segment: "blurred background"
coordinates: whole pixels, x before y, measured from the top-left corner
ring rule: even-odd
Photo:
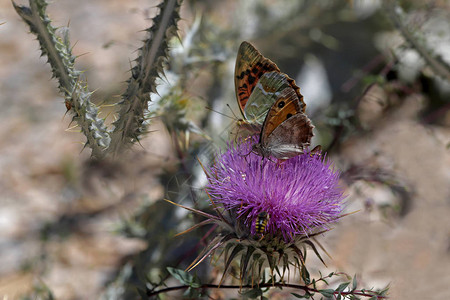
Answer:
[[[71,121],[45,58],[40,56],[39,45],[8,1],[0,1],[0,121],[0,295],[8,299],[47,299],[50,292],[56,299],[139,299],[137,289],[160,284],[166,266],[185,268],[196,255],[208,228],[180,237],[172,236],[202,219],[164,202],[164,198],[198,208],[209,207],[202,189],[204,179],[196,157],[207,157],[227,141],[240,114],[235,97],[233,75],[237,49],[242,41],[247,40],[297,82],[305,99],[308,114],[316,127],[315,145],[320,143],[342,173],[342,184],[347,190],[346,212],[359,212],[345,217],[320,240],[332,258],[326,257],[328,269],[311,259],[312,268],[323,272],[341,271],[358,276],[361,286],[382,288],[389,283],[391,299],[447,299],[450,289],[450,81],[450,3],[446,1],[343,1],[233,0],[221,1],[184,1],[180,11],[179,40],[174,38],[165,75],[160,82],[157,95],[152,95],[150,131],[130,152],[114,161],[92,161],[89,149],[83,149],[84,137]],[[157,11],[159,1],[121,0],[78,1],[58,0],[49,4],[48,11],[55,27],[69,25],[77,69],[84,71],[94,98],[109,123],[114,120],[114,103],[120,100],[137,49]],[[222,274],[204,262],[196,271],[213,279]],[[219,291],[210,294],[215,299],[237,297],[237,291]],[[269,296],[274,299],[289,299],[289,291],[273,290]],[[169,286],[178,284],[169,280]]]

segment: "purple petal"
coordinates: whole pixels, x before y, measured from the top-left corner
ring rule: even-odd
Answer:
[[[209,178],[208,191],[215,202],[222,204],[225,209],[236,209],[238,213],[238,218],[243,218],[244,223],[248,226],[252,226],[252,233],[256,233],[253,227],[259,213],[266,212],[270,215],[265,231],[275,235],[281,234],[286,241],[290,241],[294,235],[306,235],[317,227],[326,228],[329,223],[335,221],[342,211],[343,191],[338,184],[340,173],[332,167],[332,163],[323,156],[306,153],[282,162],[265,159],[251,152],[252,146],[255,142],[254,137],[236,145],[230,145],[225,153],[216,157],[216,162],[210,169],[210,174],[214,175]]]

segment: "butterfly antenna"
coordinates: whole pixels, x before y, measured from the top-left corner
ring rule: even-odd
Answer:
[[[239,125],[243,123],[243,120],[238,117],[234,112],[230,105],[228,103],[226,104],[228,108],[229,108],[231,112],[234,117],[234,120],[237,120],[238,128],[238,130],[236,134],[235,133],[235,137],[236,139],[239,135],[239,130],[241,126]],[[236,140],[235,141],[236,143]]]
[[[228,115],[221,112],[215,110],[210,107],[204,107],[207,109],[211,111],[226,117],[234,120],[238,118],[234,118]]]
[[[229,104],[228,103],[226,104],[227,106],[230,110],[236,120],[238,120],[239,119],[234,112]]]

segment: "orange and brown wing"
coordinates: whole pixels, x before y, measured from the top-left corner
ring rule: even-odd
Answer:
[[[305,113],[306,108],[306,104],[305,104],[303,96],[300,92],[300,89],[296,84],[295,80],[286,75],[288,81],[290,85],[293,89],[295,92],[298,98],[299,104],[301,107],[302,114],[303,113]]]
[[[245,106],[250,96],[260,77],[267,72],[280,72],[280,71],[276,64],[269,59],[264,57],[253,45],[245,41],[241,43],[238,52],[235,68],[235,85],[236,95],[241,112],[244,113]],[[286,75],[286,77],[290,85],[294,90],[298,97],[303,113],[305,113],[306,105],[300,92],[300,88],[296,85],[295,80]]]
[[[264,143],[265,139],[282,123],[286,120],[295,115],[303,112],[302,102],[300,102],[295,90],[289,87],[285,89],[281,92],[279,97],[275,103],[271,107],[264,121],[263,128],[261,132],[260,142]]]
[[[254,46],[249,43],[244,41],[240,46],[236,60],[235,73],[235,87],[237,100],[242,113],[244,113],[245,106],[251,94],[259,79],[264,73],[273,71],[280,72],[279,68],[270,60],[264,57]]]

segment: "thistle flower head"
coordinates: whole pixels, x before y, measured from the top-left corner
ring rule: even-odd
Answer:
[[[249,229],[250,234],[254,236],[261,232],[264,236],[282,237],[285,243],[293,242],[297,236],[307,236],[316,229],[327,229],[329,224],[338,218],[342,210],[343,190],[338,186],[339,172],[332,167],[330,162],[321,155],[306,153],[282,162],[263,158],[252,152],[252,146],[255,142],[255,138],[250,138],[242,143],[229,146],[227,151],[216,158],[216,162],[209,170],[209,183],[207,188],[211,198],[217,204],[221,204],[226,211],[233,211],[238,223]],[[261,216],[265,216],[266,220],[261,220]]]
[[[259,156],[251,151],[257,137],[251,137],[234,145],[230,144],[225,153],[217,156],[214,165],[205,169],[208,179],[207,190],[216,211],[216,216],[191,208],[186,208],[209,219],[194,226],[186,232],[202,225],[214,223],[218,224],[221,231],[203,250],[188,269],[191,270],[220,248],[224,249],[224,276],[235,258],[240,258],[239,273],[241,283],[257,282],[263,278],[265,266],[269,266],[271,271],[277,270],[282,280],[285,273],[292,265],[307,277],[305,269],[306,247],[310,247],[321,261],[325,264],[317,250],[315,236],[329,230],[329,224],[337,220],[342,212],[343,190],[338,186],[339,172],[333,168],[330,161],[320,154],[305,153],[285,161],[275,161]],[[306,283],[310,279],[304,279]]]

